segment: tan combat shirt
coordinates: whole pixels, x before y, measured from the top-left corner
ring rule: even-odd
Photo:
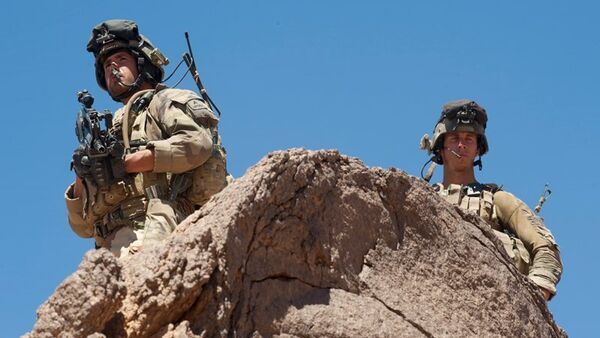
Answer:
[[[549,291],[552,295],[556,294],[556,288],[562,273],[562,265],[558,246],[552,234],[526,204],[511,194],[505,191],[492,192],[488,190],[474,188],[452,184],[446,188],[441,184],[437,184],[436,188],[439,194],[449,202],[459,206],[464,209],[473,211],[480,215],[492,228],[497,236],[503,243],[509,255],[515,262],[521,272],[526,274],[535,284]],[[525,248],[527,252],[522,254],[525,265],[517,263],[519,246]],[[507,231],[511,236],[506,235]]]
[[[76,234],[84,238],[97,237],[94,231],[94,223],[115,206],[129,204],[133,197],[143,197],[144,189],[150,182],[168,185],[166,173],[180,173],[189,171],[201,165],[213,155],[213,141],[221,142],[214,137],[218,120],[200,97],[191,90],[166,89],[156,92],[148,107],[138,114],[130,114],[131,140],[142,139],[148,141],[146,147],[154,150],[155,159],[153,172],[135,174],[134,184],[127,185],[123,182],[118,182],[104,191],[86,185],[81,197],[73,198],[73,185],[69,186],[65,194],[69,223]],[[113,121],[116,133],[122,141],[121,129],[124,108],[120,108],[115,114]],[[193,209],[184,211],[182,218],[190,214]]]

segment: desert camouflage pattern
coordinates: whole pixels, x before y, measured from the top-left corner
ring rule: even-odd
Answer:
[[[181,221],[227,185],[225,155],[217,130],[218,120],[201,98],[192,91],[173,89],[164,89],[157,92],[148,106],[139,113],[130,113],[130,139],[145,141],[147,146],[141,146],[138,150],[146,148],[154,150],[155,162],[153,172],[137,173],[132,180],[119,182],[111,186],[99,189],[88,182],[84,182],[85,187],[81,197],[74,198],[72,184],[65,193],[69,222],[74,232],[84,238],[95,237],[97,247],[105,247],[119,257],[137,252],[140,248],[155,245],[168,236]],[[169,186],[172,175],[189,172],[192,179],[188,187],[172,202],[168,200]],[[117,135],[121,135],[123,112],[122,107],[115,114],[113,127]]]
[[[195,208],[199,208],[212,196],[223,189],[227,185],[226,154],[217,129],[218,119],[208,106],[195,92],[187,90],[165,89],[155,94],[160,100],[153,100],[150,104],[148,112],[152,119],[173,118],[169,111],[176,110],[185,111],[190,118],[198,125],[203,126],[203,132],[202,139],[195,139],[196,144],[203,146],[196,149],[192,149],[182,148],[182,159],[186,158],[190,161],[189,165],[196,168],[191,173],[192,178],[190,187],[184,192],[182,197],[191,203]],[[173,152],[173,146],[163,150],[159,141],[149,143],[154,148],[155,154],[159,152],[167,156]],[[190,169],[177,167],[169,168],[159,166],[155,171],[166,171],[177,173],[188,171]],[[161,131],[150,127],[146,133],[158,137]],[[134,125],[132,140],[136,132],[136,125]]]
[[[442,184],[438,184],[434,187],[442,197],[450,203],[478,214],[491,226],[497,236],[503,244],[506,251],[520,271],[527,276],[537,285],[549,291],[552,295],[556,294],[556,287],[562,273],[562,266],[559,249],[553,236],[540,220],[529,208],[526,204],[508,192],[502,191],[493,192],[483,189],[476,189],[470,186],[464,186],[452,184],[445,188]]]

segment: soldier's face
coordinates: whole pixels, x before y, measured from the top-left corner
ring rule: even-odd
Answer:
[[[105,81],[109,92],[114,96],[123,93],[129,89],[126,85],[133,84],[138,74],[136,61],[134,56],[125,51],[120,51],[111,55],[104,61],[103,65]]]
[[[444,165],[456,170],[462,170],[472,168],[473,163],[479,152],[478,149],[477,134],[472,132],[449,132],[444,137],[444,142],[442,152],[441,152]]]

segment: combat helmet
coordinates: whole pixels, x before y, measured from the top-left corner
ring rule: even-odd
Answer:
[[[421,139],[421,147],[433,156],[431,160],[438,164],[443,164],[443,160],[441,156],[441,151],[444,141],[444,135],[448,132],[460,131],[473,132],[478,136],[479,157],[483,156],[489,149],[487,139],[485,135],[485,130],[487,123],[487,114],[485,109],[472,100],[464,99],[450,102],[444,105],[439,119],[435,126],[432,139],[430,141],[427,134]],[[480,159],[473,164],[482,166]]]
[[[138,32],[138,26],[134,21],[118,19],[114,19],[105,21],[97,25],[92,29],[92,33],[87,45],[87,51],[93,53],[95,60],[95,74],[98,85],[105,90],[107,90],[104,74],[103,63],[108,56],[122,50],[128,50],[136,59],[138,76],[127,92],[112,98],[118,101],[122,98],[127,97],[138,90],[145,80],[153,85],[155,85],[162,81],[164,74],[163,66],[169,63],[168,59],[161,53],[159,49],[154,47],[150,40]]]

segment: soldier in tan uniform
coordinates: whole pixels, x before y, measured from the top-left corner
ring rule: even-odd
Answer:
[[[432,141],[426,134],[421,144],[432,156],[431,161],[443,166],[443,182],[433,186],[448,202],[479,214],[490,225],[519,270],[539,286],[546,300],[551,299],[556,293],[556,286],[560,279],[563,270],[558,247],[551,232],[545,227],[540,218],[535,215],[526,204],[511,194],[500,189],[495,184],[481,184],[475,179],[474,166],[481,166],[481,157],[489,150],[485,132],[487,117],[486,111],[473,100],[457,100],[444,105],[441,116],[436,125]]]
[[[170,89],[161,84],[164,75],[163,66],[169,61],[138,30],[136,23],[128,20],[108,20],[94,27],[86,49],[95,56],[96,79],[100,87],[107,91],[114,100],[125,104],[115,114],[112,131],[125,147],[123,162],[128,177],[108,186],[100,186],[92,179],[77,176],[75,182],[68,187],[65,196],[68,212],[68,220],[74,232],[81,237],[95,239],[97,247],[107,248],[117,256],[132,254],[143,248],[156,244],[168,236],[178,223],[207,201],[211,196],[225,187],[227,183],[225,154],[217,130],[218,119],[201,97],[189,90]],[[81,163],[73,163],[76,172]]]

